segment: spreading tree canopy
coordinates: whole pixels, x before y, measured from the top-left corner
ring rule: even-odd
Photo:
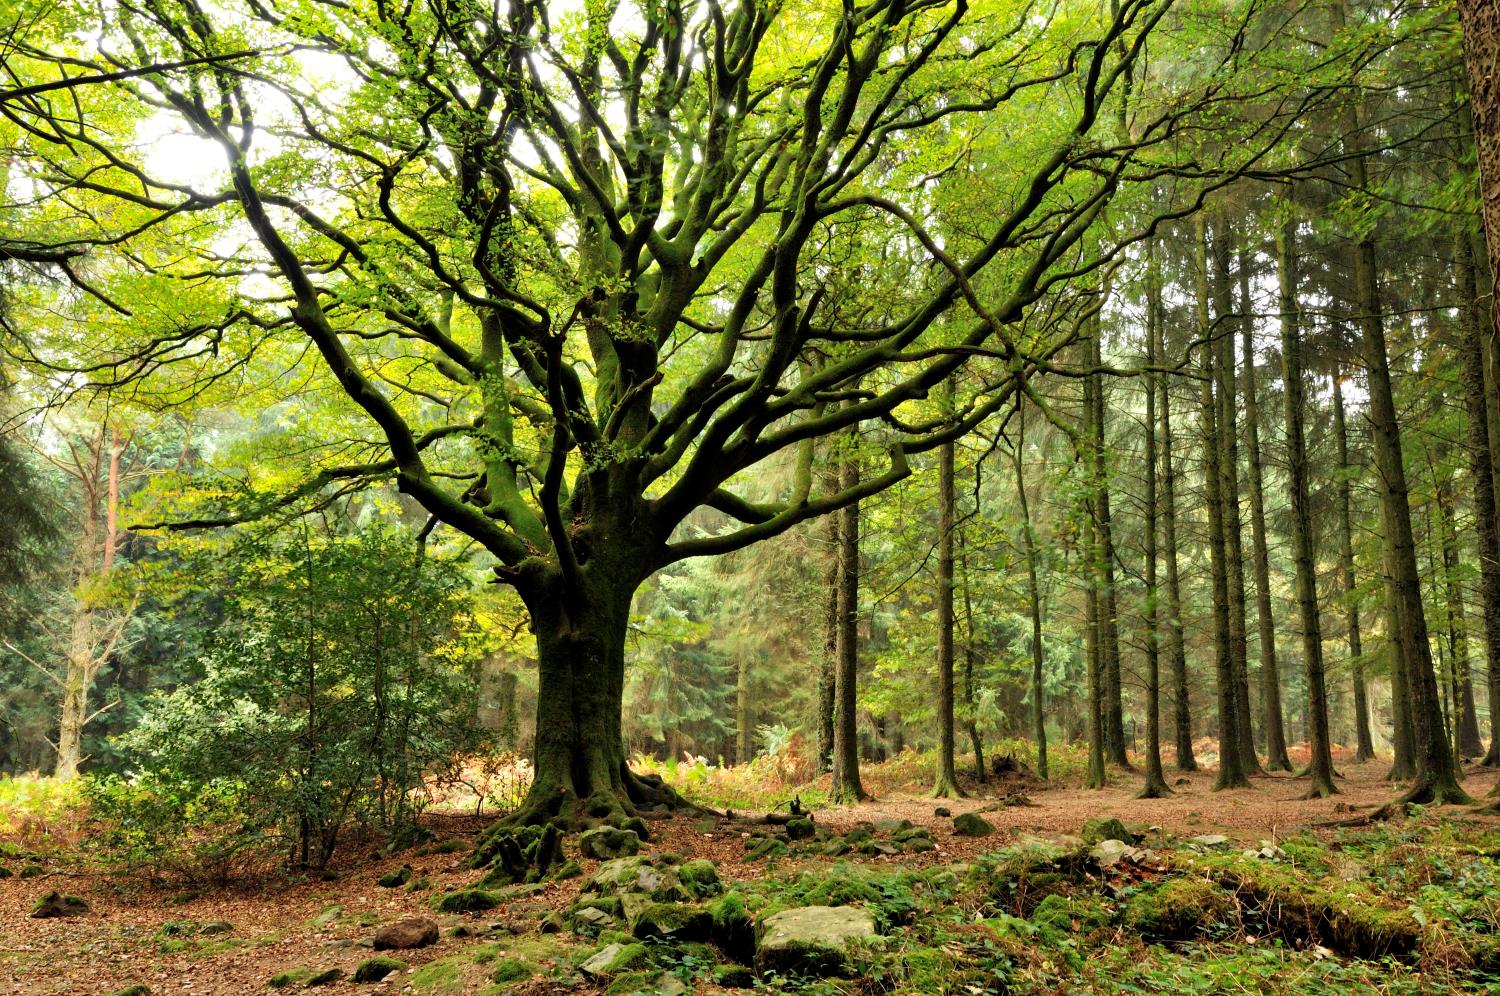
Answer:
[[[301,423],[309,437],[279,453],[291,471],[247,479],[215,508],[173,520],[174,527],[232,524],[294,507],[329,490],[392,481],[439,525],[478,541],[529,608],[541,660],[535,785],[517,820],[607,818],[674,797],[628,771],[619,737],[625,634],[632,593],[653,571],[682,558],[733,551],[878,492],[908,474],[908,457],[958,437],[1015,400],[1040,375],[1079,373],[1071,346],[1087,333],[1109,268],[1165,220],[1190,213],[1214,188],[1261,172],[1308,105],[1328,98],[1362,61],[1337,47],[1273,57],[1275,36],[1295,29],[1295,12],[1248,3],[1153,0],[843,0],[588,0],[584,3],[349,0],[82,0],[18,19],[10,89],[0,95],[15,215],[0,252],[63,272],[76,290],[65,309],[14,313],[9,326],[26,360],[68,386],[125,387],[146,404],[188,404],[208,391],[264,391],[295,381],[340,419]],[[814,468],[833,440],[870,466],[847,488]],[[745,485],[773,460],[797,467],[781,495],[751,501]],[[713,534],[683,524],[705,505],[737,523]],[[927,394],[967,364],[957,397],[928,405]],[[188,147],[217,150],[196,172],[174,158]]]

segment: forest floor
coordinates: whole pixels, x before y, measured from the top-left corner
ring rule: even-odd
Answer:
[[[972,785],[972,798],[936,802],[911,784],[865,804],[819,810],[819,842],[871,823],[883,834],[910,825],[927,830],[934,849],[911,853],[830,855],[821,844],[793,842],[767,859],[751,860],[751,836],[778,829],[753,822],[684,815],[652,821],[648,851],[710,860],[727,888],[744,891],[752,909],[792,905],[818,881],[868,882],[889,943],[852,981],[762,980],[760,988],[856,992],[1156,991],[1180,986],[1199,991],[1445,991],[1497,982],[1478,950],[1500,922],[1500,818],[1453,806],[1361,831],[1329,827],[1395,797],[1381,761],[1357,764],[1340,757],[1340,797],[1303,801],[1306,783],[1287,774],[1258,777],[1248,789],[1213,793],[1211,771],[1167,774],[1176,794],[1162,800],[1136,800],[1139,775],[1117,771],[1104,791],[1031,786],[1022,805],[998,805],[991,786]],[[575,967],[601,944],[586,933],[538,933],[542,918],[573,906],[597,862],[583,860],[581,877],[500,891],[500,906],[480,914],[432,914],[432,898],[476,881],[465,854],[487,820],[433,813],[428,822],[445,845],[387,855],[351,846],[327,879],[278,875],[224,884],[165,882],[99,869],[77,842],[34,836],[3,844],[12,876],[0,880],[0,992],[108,994],[142,985],[155,995],[261,993],[282,972],[300,989],[311,974],[338,967],[344,974],[319,992],[604,992],[609,978],[582,976]],[[1282,918],[1268,924],[1267,884],[1236,862],[1264,846],[1309,879],[1275,887],[1311,890],[1324,879],[1371,891],[1373,903],[1420,926],[1380,926],[1377,936],[1422,936],[1419,950],[1330,927],[1351,913],[1311,911],[1296,930]],[[1122,944],[1124,925],[1143,923],[1135,896],[1184,873],[1206,846],[1225,853],[1202,858],[1199,878],[1232,885],[1233,910],[1214,897],[1180,938],[1142,935]],[[407,914],[435,916],[444,930],[437,945],[397,954],[407,966],[379,983],[355,985],[349,977],[367,957],[372,928]],[[1150,848],[1111,869],[1067,863],[1087,819],[1119,818]],[[1023,898],[994,871],[1027,848],[1049,848],[1059,901]],[[708,969],[716,956],[662,952],[652,955],[696,992],[726,992]],[[91,910],[82,918],[32,919],[26,914],[38,897],[52,889],[86,898]],[[957,814],[979,811],[995,832],[979,837],[955,835],[952,818],[934,814],[939,804]],[[422,889],[381,888],[375,880],[405,863]],[[1464,786],[1477,798],[1490,791],[1497,774],[1473,768]],[[1153,938],[1152,974],[1126,984]],[[514,981],[497,974],[496,965],[521,965]],[[1191,843],[1208,833],[1230,838],[1214,846]],[[1434,882],[1457,883],[1436,899],[1427,894]],[[1440,938],[1429,920],[1450,914]],[[1255,948],[1257,933],[1281,939]]]

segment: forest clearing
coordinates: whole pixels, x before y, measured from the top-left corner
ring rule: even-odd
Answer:
[[[1493,0],[0,0],[0,989],[109,996],[280,991],[458,993],[1494,992],[1500,985],[1500,24]]]

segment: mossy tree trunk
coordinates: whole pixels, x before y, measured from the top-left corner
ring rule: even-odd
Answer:
[[[1124,736],[1121,663],[1118,616],[1118,597],[1115,569],[1116,558],[1110,489],[1104,380],[1099,370],[1102,366],[1102,329],[1097,313],[1092,322],[1091,359],[1096,371],[1092,376],[1091,413],[1094,516],[1096,539],[1097,602],[1101,672],[1104,747],[1107,760],[1118,767],[1130,769]]]

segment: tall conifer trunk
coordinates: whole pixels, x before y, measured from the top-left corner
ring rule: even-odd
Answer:
[[[1144,385],[1146,407],[1145,432],[1145,494],[1144,511],[1145,559],[1145,589],[1144,619],[1147,690],[1146,700],[1147,722],[1145,783],[1138,797],[1157,798],[1171,794],[1164,777],[1161,755],[1160,716],[1160,665],[1158,563],[1157,534],[1158,522],[1157,438],[1155,367],[1158,361],[1157,341],[1160,318],[1159,272],[1157,267],[1154,242],[1147,245],[1148,256],[1146,334],[1146,374]]]
[[[955,522],[954,442],[948,441],[939,446],[939,510],[937,564],[938,690],[939,746],[933,796],[943,798],[959,797],[963,795],[957,784],[954,756],[955,751],[954,634],[954,567],[953,534]],[[951,400],[951,382],[947,391]]]
[[[1304,428],[1305,408],[1305,379],[1302,358],[1301,331],[1298,319],[1295,221],[1287,218],[1278,230],[1277,245],[1287,452],[1297,596],[1302,634],[1304,665],[1307,687],[1311,757],[1308,772],[1312,782],[1306,797],[1319,798],[1335,794],[1320,622],[1316,588],[1316,570]]]
[[[1370,397],[1368,416],[1371,429],[1394,617],[1397,625],[1396,636],[1406,687],[1415,766],[1413,786],[1404,798],[1408,802],[1467,802],[1469,798],[1458,785],[1455,761],[1444,736],[1440,704],[1422,598],[1398,420],[1379,295],[1375,246],[1372,233],[1367,233],[1353,246],[1355,295]],[[1350,107],[1346,140],[1351,153],[1350,170],[1354,190],[1368,189],[1363,131],[1358,107]]]
[[[1217,353],[1210,313],[1206,223],[1201,211],[1197,218],[1195,244],[1195,303],[1200,342],[1199,367],[1204,490],[1208,516],[1216,681],[1218,694],[1220,766],[1214,790],[1249,786],[1248,773],[1242,764],[1230,627],[1229,587],[1226,554],[1221,438],[1218,426],[1218,403],[1215,390]]]
[[[1275,621],[1272,613],[1268,546],[1266,532],[1258,402],[1254,350],[1254,313],[1250,291],[1249,254],[1241,249],[1239,256],[1239,277],[1242,321],[1243,387],[1253,548],[1253,563],[1256,587],[1258,633],[1261,670],[1261,703],[1267,756],[1266,769],[1272,771],[1292,770],[1286,749],[1275,638]]]
[[[1017,495],[1022,517],[1024,547],[1027,567],[1028,595],[1031,624],[1030,652],[1032,664],[1032,712],[1033,734],[1037,749],[1038,773],[1041,778],[1048,779],[1047,737],[1045,725],[1043,621],[1038,566],[1039,555],[1031,515],[1024,474],[1025,418],[1025,400],[1020,400],[1017,409],[1018,426],[1013,451]],[[1090,702],[1091,725],[1090,780],[1094,775],[1093,728],[1092,717],[1096,714]],[[1094,677],[1091,664],[1091,691]],[[1102,778],[1102,761],[1098,766]]]
[[[1343,374],[1337,370],[1333,378],[1334,431],[1339,463],[1339,504],[1340,552],[1347,631],[1353,686],[1357,745],[1356,761],[1362,762],[1375,758],[1370,722],[1370,713],[1363,655],[1360,614],[1352,539],[1352,478],[1354,471],[1349,459],[1347,430],[1342,388]]]
[[[1172,664],[1175,758],[1177,769],[1184,771],[1195,771],[1199,768],[1193,752],[1191,717],[1182,613],[1182,603],[1175,494],[1177,477],[1174,460],[1174,442],[1171,415],[1171,373],[1160,376],[1160,399],[1162,454],[1162,486],[1161,505],[1167,576],[1167,613],[1168,651]],[[1166,356],[1164,322],[1159,320],[1157,331],[1161,337],[1156,354]],[[1161,316],[1159,296],[1156,309]]]

